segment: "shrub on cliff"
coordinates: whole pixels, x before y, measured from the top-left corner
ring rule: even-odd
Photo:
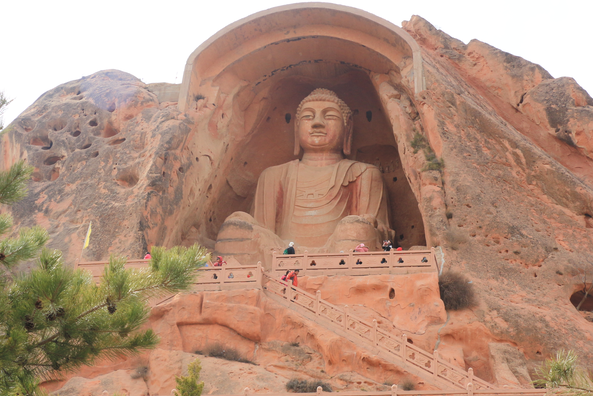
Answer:
[[[253,362],[241,356],[241,355],[236,349],[216,343],[211,345],[206,348],[204,354],[210,357],[220,358],[222,359],[244,363],[254,364]]]
[[[447,272],[439,277],[439,288],[440,294],[445,306],[445,310],[459,310],[471,307],[476,304],[476,299],[472,284],[468,282],[467,278],[463,275],[455,272]]]
[[[198,383],[200,373],[201,369],[201,364],[199,359],[197,359],[188,365],[188,376],[176,376],[176,381],[177,385],[176,387],[175,396],[200,396],[202,393],[204,385],[204,382]]]
[[[38,227],[21,229],[18,237],[0,240],[0,269],[4,270],[0,279],[0,395],[39,395],[38,380],[55,378],[59,371],[72,370],[101,358],[115,358],[137,353],[142,349],[155,347],[159,340],[152,330],[139,330],[146,321],[150,310],[147,302],[149,298],[166,295],[186,289],[194,282],[197,271],[208,259],[205,250],[196,245],[190,248],[174,248],[168,251],[162,248],[153,248],[149,267],[141,270],[124,269],[125,259],[111,258],[98,286],[89,272],[69,268],[63,264],[61,252],[45,249],[39,254],[48,239],[48,232]],[[26,183],[33,169],[20,161],[6,172],[0,172],[0,203],[11,204],[24,196]],[[14,275],[8,272],[22,262],[38,256],[37,267],[27,274]],[[12,227],[12,219],[5,214],[0,216],[0,234],[4,234]]]
[[[324,392],[332,392],[331,385],[325,382],[319,380],[315,381],[302,380],[296,379],[291,379],[286,385],[286,389],[288,392],[301,393],[314,393],[317,391],[317,387],[321,386]]]

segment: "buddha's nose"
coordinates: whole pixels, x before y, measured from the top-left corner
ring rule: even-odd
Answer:
[[[312,127],[322,127],[325,125],[324,118],[322,114],[317,114],[314,118],[312,123]]]

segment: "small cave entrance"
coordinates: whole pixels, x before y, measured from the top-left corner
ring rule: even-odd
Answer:
[[[581,311],[593,312],[593,294],[592,296],[593,290],[590,284],[586,286],[579,290],[573,293],[570,298],[570,301],[574,307]]]

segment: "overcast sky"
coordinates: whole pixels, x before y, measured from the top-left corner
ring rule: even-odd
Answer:
[[[0,23],[3,33],[0,63],[0,90],[14,100],[4,114],[4,125],[8,124],[45,92],[58,85],[106,69],[118,69],[132,74],[146,83],[163,82],[180,83],[187,58],[200,44],[228,24],[260,11],[292,2],[259,0],[247,1],[203,0],[195,1],[169,0],[165,1],[91,0],[5,0],[0,2]],[[496,1],[462,0],[363,0],[354,1],[344,0],[335,3],[358,8],[379,16],[399,26],[413,15],[420,15],[439,29],[466,43],[474,38],[543,66],[553,77],[572,76],[585,89],[593,95],[592,36],[590,28],[593,11],[593,0],[500,0]]]

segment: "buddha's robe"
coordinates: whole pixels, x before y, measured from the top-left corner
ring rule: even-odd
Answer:
[[[379,223],[389,228],[386,194],[381,173],[376,166],[344,159],[337,164],[324,167],[313,167],[302,164],[298,159],[281,165],[268,168],[262,172],[258,181],[252,213],[255,220],[284,240],[294,241],[298,246],[315,247],[322,247],[334,231],[339,221],[349,215],[373,215]]]

